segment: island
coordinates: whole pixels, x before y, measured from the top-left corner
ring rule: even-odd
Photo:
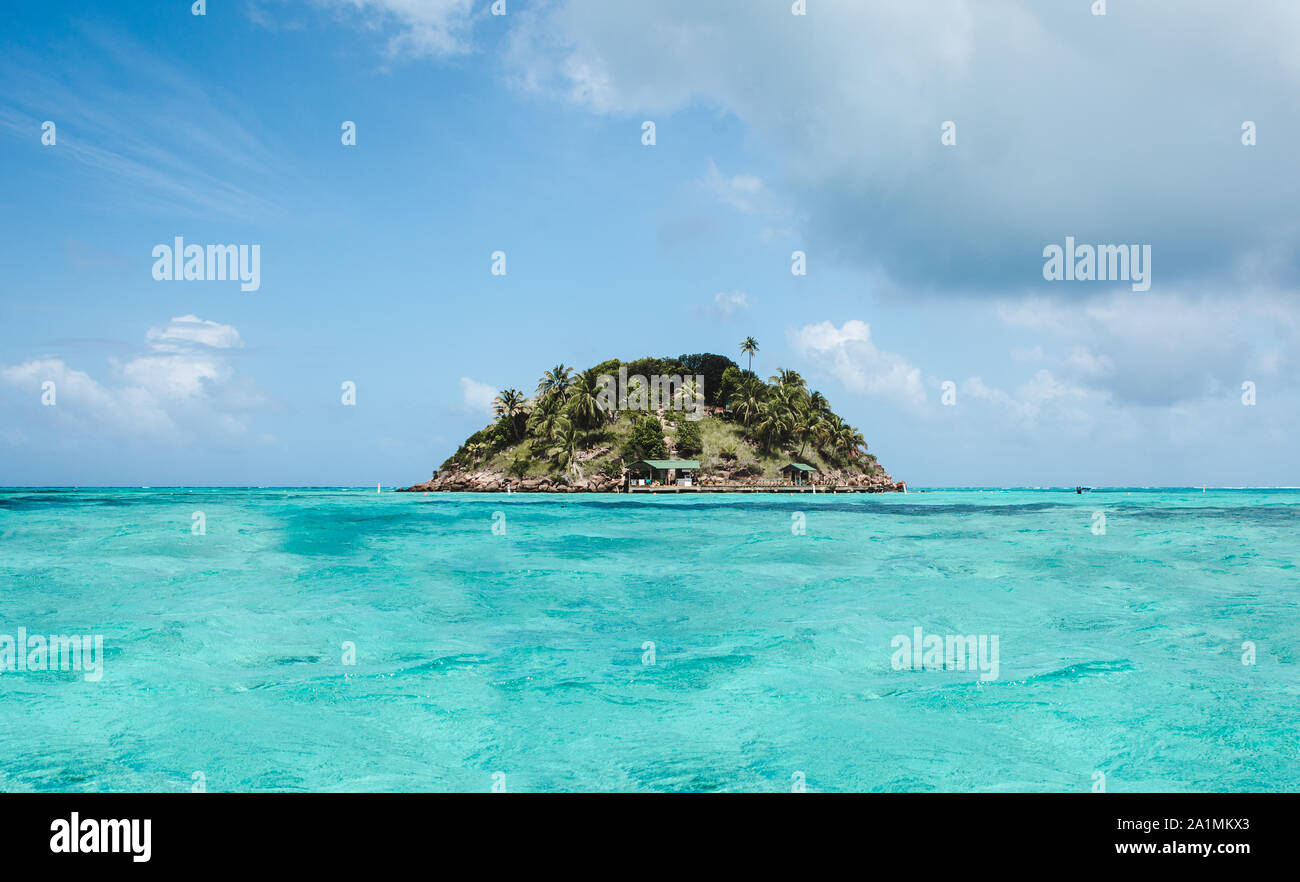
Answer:
[[[495,421],[469,437],[427,480],[401,490],[405,492],[614,492],[637,493],[725,492],[905,492],[905,483],[894,480],[868,451],[864,435],[833,412],[826,397],[812,389],[796,371],[779,369],[767,381],[723,355],[705,353],[667,358],[648,357],[628,362],[612,359],[581,372],[560,363],[542,375],[531,398],[513,387],[501,390],[494,403]],[[758,343],[749,337],[740,348],[752,358]]]

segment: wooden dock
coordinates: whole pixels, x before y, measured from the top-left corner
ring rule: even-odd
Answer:
[[[813,493],[827,494],[872,492],[869,488],[849,486],[819,486],[815,487],[808,485],[738,485],[646,486],[633,486],[628,489],[628,493],[647,493],[651,494],[670,493]]]

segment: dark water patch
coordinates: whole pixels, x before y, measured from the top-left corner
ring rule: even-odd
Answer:
[[[1027,683],[1034,682],[1077,681],[1085,678],[1135,670],[1135,666],[1127,659],[1083,662],[1074,664],[1052,671],[1023,678],[1015,678]],[[1004,677],[1001,679],[1012,679]]]
[[[962,531],[958,530],[946,531],[941,530],[926,534],[898,534],[889,536],[889,541],[909,539],[916,540],[985,540],[998,538],[978,531]]]
[[[646,668],[653,668],[658,675],[655,679],[657,683],[673,687],[682,687],[690,689],[698,689],[711,687],[717,678],[732,674],[753,664],[756,656],[745,653],[733,653],[685,658],[677,658],[659,653],[655,665]]]
[[[278,769],[274,771],[262,772],[256,777],[244,782],[240,782],[238,790],[284,792],[303,792],[310,789],[302,777],[294,773]]]
[[[0,510],[17,511],[46,512],[59,509],[100,508],[104,507],[119,508],[144,505],[155,506],[161,501],[156,497],[137,500],[127,500],[111,497],[78,497],[74,496],[53,498],[45,497],[7,497],[0,497]]]
[[[337,507],[323,510],[291,510],[277,515],[281,523],[279,528],[285,537],[281,548],[287,553],[308,556],[346,555],[366,547],[374,540],[390,537],[409,536],[414,532],[427,532],[433,535],[442,534],[435,526],[424,519],[416,520],[407,511],[387,510],[382,512],[359,508],[353,509]]]
[[[1106,506],[1104,510],[1108,518],[1125,518],[1165,523],[1173,521],[1216,520],[1237,524],[1242,523],[1267,525],[1272,524],[1288,524],[1300,522],[1300,505],[1277,504],[1273,505],[1220,507],[1208,506],[1186,507],[1151,507],[1132,505]]]
[[[635,645],[611,657],[610,665],[615,668],[631,668],[636,669],[653,667],[644,660],[646,651]]]
[[[103,769],[92,762],[76,760],[66,761],[50,760],[43,756],[12,756],[13,767],[24,770],[12,779],[35,791],[64,792],[83,790],[88,783],[95,781],[103,773]]]
[[[471,653],[457,653],[426,660],[421,660],[418,664],[409,665],[400,669],[399,674],[451,673],[450,672],[475,669],[489,663],[489,658],[483,654]],[[402,658],[401,661],[408,661],[410,658]]]
[[[638,551],[643,551],[657,555],[662,554],[668,542],[657,536],[635,537],[611,537],[567,534],[551,538],[541,539],[519,540],[519,549],[531,552],[544,552],[567,558],[585,558],[609,554],[621,554]]]
[[[673,758],[660,756],[652,763],[640,764],[628,767],[625,774],[636,783],[637,790],[699,793],[724,792],[734,787],[736,783],[735,776],[710,769],[717,765],[717,757],[702,756],[684,761]]]
[[[53,514],[64,512],[94,511],[105,509],[123,509],[156,510],[179,505],[188,506],[198,504],[254,504],[262,507],[267,500],[247,500],[230,493],[192,493],[184,491],[141,491],[133,493],[107,494],[84,491],[44,491],[18,495],[12,494],[0,494],[0,511]]]
[[[733,512],[766,511],[787,513],[801,507],[818,512],[929,514],[961,514],[985,512],[993,514],[1019,513],[1079,508],[1071,502],[1038,501],[1019,504],[957,503],[937,503],[923,504],[897,501],[899,494],[837,494],[817,494],[683,494],[683,498],[652,497],[647,494],[617,495],[567,494],[546,494],[542,493],[467,499],[430,499],[425,505],[465,508],[505,507],[505,511],[537,507],[559,513],[569,509],[604,511],[630,511]]]

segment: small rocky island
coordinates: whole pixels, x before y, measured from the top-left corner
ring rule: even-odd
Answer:
[[[494,402],[496,421],[469,437],[429,480],[403,489],[407,492],[448,491],[495,492],[884,492],[906,490],[903,482],[895,481],[868,451],[863,434],[835,414],[823,394],[810,390],[798,372],[780,369],[767,382],[722,354],[697,354],[668,358],[643,358],[629,363],[611,359],[582,372],[560,364],[543,374],[531,398],[516,389],[503,389]],[[741,347],[752,357],[758,344],[750,338]]]

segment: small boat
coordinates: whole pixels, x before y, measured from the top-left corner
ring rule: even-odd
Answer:
[[[1091,491],[1092,487],[1076,486],[1075,490],[1076,494],[1081,494],[1087,491]]]

